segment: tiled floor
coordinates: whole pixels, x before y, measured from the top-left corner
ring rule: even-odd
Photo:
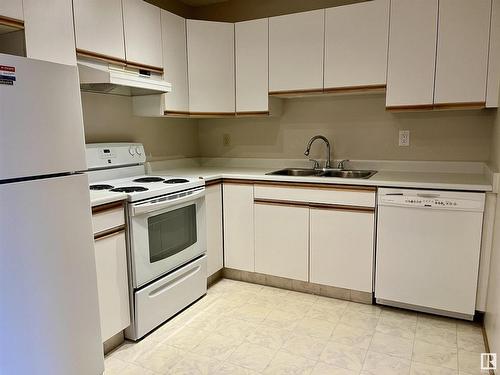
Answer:
[[[209,289],[207,296],[138,343],[126,343],[106,357],[106,375],[153,374],[227,374],[234,375],[243,374],[384,375],[401,374],[424,375],[468,375],[479,374],[479,353],[485,351],[481,328],[470,323],[400,310],[349,302],[224,279]]]

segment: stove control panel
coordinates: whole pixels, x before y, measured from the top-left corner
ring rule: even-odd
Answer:
[[[139,143],[112,143],[106,144],[104,143],[86,144],[86,151],[87,167],[89,170],[94,169],[141,164],[145,163],[146,159],[145,152],[143,145]]]

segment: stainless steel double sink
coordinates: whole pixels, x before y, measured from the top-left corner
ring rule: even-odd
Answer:
[[[377,171],[371,170],[355,170],[333,169],[317,169],[295,168],[287,168],[267,173],[267,175],[291,176],[304,177],[327,177],[350,178],[367,179],[377,173]]]

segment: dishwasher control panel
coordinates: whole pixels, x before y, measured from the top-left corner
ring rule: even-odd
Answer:
[[[405,207],[440,209],[462,210],[473,211],[482,211],[484,207],[484,193],[455,192],[439,191],[428,191],[388,189],[379,189],[378,205],[385,205]]]

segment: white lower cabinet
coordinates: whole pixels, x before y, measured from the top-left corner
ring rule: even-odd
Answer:
[[[271,203],[255,203],[255,272],[304,281],[308,281],[308,257],[309,221],[309,208],[305,206],[284,205]]]
[[[245,271],[254,272],[254,193],[252,184],[223,183],[223,194],[224,242],[224,267],[231,268]]]
[[[310,213],[310,282],[372,293],[373,274],[374,234],[375,217],[374,212],[345,209],[321,209],[311,208]]]
[[[104,342],[130,325],[129,295],[128,288],[127,263],[125,233],[123,229],[121,232],[96,239],[94,244],[95,252],[97,275],[97,280],[102,339]]]
[[[221,183],[216,185],[208,186],[206,189],[205,199],[206,209],[206,221],[207,233],[206,237],[207,241],[207,276],[211,276],[218,271],[223,268],[223,246],[222,201],[222,187]]]

